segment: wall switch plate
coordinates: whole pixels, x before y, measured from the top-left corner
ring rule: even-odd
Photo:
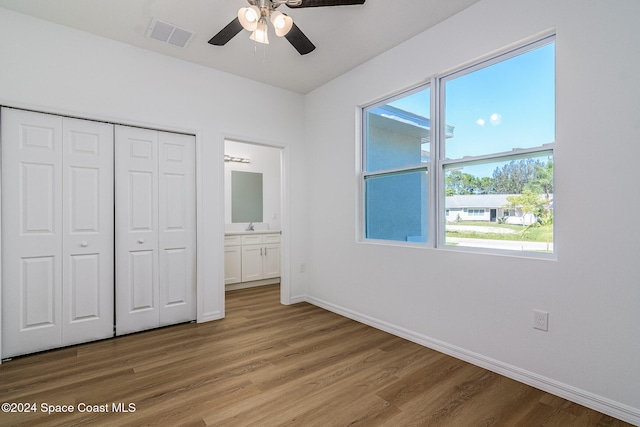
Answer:
[[[549,314],[550,313],[539,310],[534,310],[533,325],[534,328],[537,329],[544,331],[548,331],[548,322]]]

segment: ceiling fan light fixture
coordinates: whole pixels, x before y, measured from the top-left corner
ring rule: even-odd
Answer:
[[[270,18],[275,30],[275,32],[278,37],[282,37],[288,33],[291,29],[293,25],[293,19],[287,15],[282,13],[283,12],[275,11],[271,13]]]
[[[261,18],[258,23],[256,28],[250,37],[250,39],[263,44],[269,44],[268,37],[268,29],[266,21],[264,18]]]
[[[271,21],[277,36],[283,37],[297,50],[300,55],[307,55],[317,48],[294,22],[292,18],[275,10],[284,4],[290,8],[310,8],[332,6],[339,6],[362,5],[367,0],[247,0],[250,6],[239,9],[237,16],[209,40],[208,43],[215,46],[224,46],[234,37],[241,32],[243,28],[251,32],[250,39],[263,44],[269,44],[268,37],[267,17]]]
[[[261,15],[260,9],[257,6],[241,7],[238,12],[238,18],[243,28],[249,31],[253,31],[257,28]]]

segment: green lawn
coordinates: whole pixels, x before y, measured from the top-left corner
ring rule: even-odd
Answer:
[[[523,233],[525,227],[520,225],[502,224],[492,222],[470,221],[462,221],[450,225],[461,226],[477,226],[491,228],[496,228],[509,229],[517,232],[509,234],[494,232],[481,232],[472,230],[466,231],[446,231],[446,237],[470,238],[498,240],[524,241],[549,242],[553,242],[553,225],[545,226],[532,227]]]

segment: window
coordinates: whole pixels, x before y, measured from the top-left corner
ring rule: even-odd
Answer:
[[[425,86],[365,109],[363,116],[365,124],[364,165],[364,174],[365,236],[369,239],[421,242],[428,242],[429,173],[431,158],[431,123],[429,118],[430,94],[429,86]]]
[[[436,247],[477,248],[484,250],[553,253],[555,114],[555,38],[551,36],[450,74],[436,77],[428,84],[363,109],[363,161],[362,172],[364,239],[418,242]],[[431,123],[431,105],[439,119]]]
[[[468,215],[471,216],[484,216],[485,212],[484,209],[469,209],[468,211]]]

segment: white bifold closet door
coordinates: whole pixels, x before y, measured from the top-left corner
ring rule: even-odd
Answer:
[[[0,113],[2,131],[2,358],[113,336],[114,233],[113,206],[113,125],[4,108]]]
[[[171,324],[194,320],[196,316],[196,226],[195,193],[195,138],[191,136],[116,125],[115,152],[116,192],[116,334],[120,335]]]

